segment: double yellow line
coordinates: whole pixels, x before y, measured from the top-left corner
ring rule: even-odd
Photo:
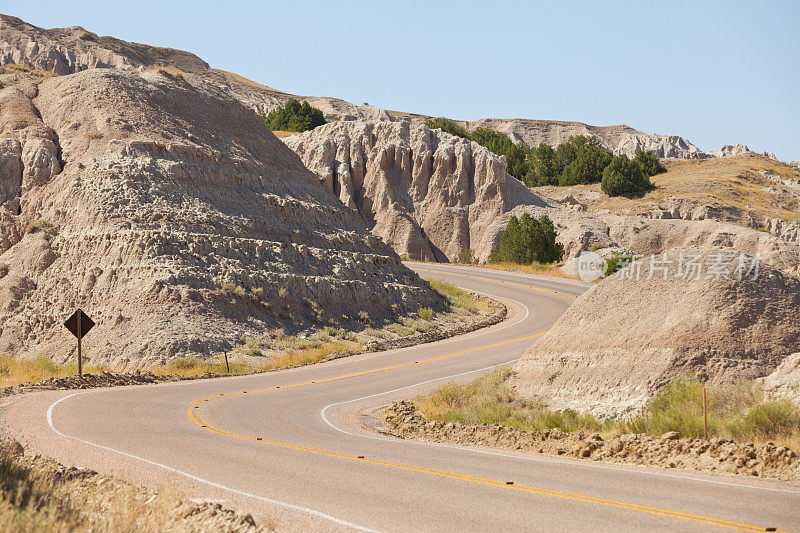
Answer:
[[[532,339],[545,334],[544,333],[514,339],[413,362],[388,366],[376,369],[316,380],[287,385],[229,393],[219,393],[202,398],[192,403],[188,408],[188,415],[192,422],[201,428],[223,436],[249,440],[263,444],[314,454],[367,463],[383,467],[416,472],[472,483],[493,486],[506,489],[559,498],[605,506],[743,531],[765,531],[767,528],[737,522],[601,498],[525,485],[517,485],[510,481],[496,480],[441,470],[370,458],[335,451],[316,448],[260,437],[235,433],[212,425],[200,414],[200,408],[204,403],[226,397],[268,392],[314,385],[384,372],[396,369],[435,362],[476,352],[503,345]],[[560,294],[554,291],[507,282],[502,282]],[[492,281],[500,281],[472,276],[465,276]]]

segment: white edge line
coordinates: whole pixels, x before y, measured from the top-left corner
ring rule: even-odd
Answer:
[[[320,415],[322,419],[328,426],[341,433],[359,438],[366,438],[390,442],[400,442],[412,445],[419,445],[453,449],[473,453],[497,456],[520,460],[556,464],[567,464],[579,467],[597,468],[618,471],[635,474],[642,474],[666,477],[711,484],[723,485],[749,489],[795,494],[800,494],[800,491],[769,487],[762,487],[745,484],[700,478],[689,475],[682,475],[650,471],[618,466],[568,461],[562,461],[552,458],[513,455],[489,450],[485,450],[450,444],[395,438],[382,437],[377,435],[367,435],[352,433],[341,428],[330,422],[326,415],[329,408],[344,404],[356,402],[405,390],[428,384],[495,368],[518,361],[518,358],[509,361],[473,370],[433,379],[383,392],[327,405],[320,410]]]
[[[90,391],[74,393],[59,399],[50,405],[47,412],[47,421],[50,428],[53,432],[63,438],[69,439],[132,459],[157,467],[206,485],[238,495],[294,510],[303,512],[355,530],[376,533],[376,530],[349,522],[310,508],[280,501],[239,490],[208,480],[199,477],[166,465],[106,446],[91,442],[81,438],[64,434],[56,428],[53,422],[53,409],[63,401],[78,395],[85,394]]]

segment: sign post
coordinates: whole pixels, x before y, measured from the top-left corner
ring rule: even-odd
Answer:
[[[65,321],[64,325],[77,339],[78,369],[79,375],[82,379],[82,347],[81,345],[82,337],[88,333],[95,324],[80,308],[73,315]]]

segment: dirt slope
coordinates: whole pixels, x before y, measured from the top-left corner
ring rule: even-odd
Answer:
[[[800,349],[800,319],[796,311],[800,305],[800,279],[763,264],[756,279],[745,270],[741,282],[735,274],[739,256],[731,249],[706,250],[686,248],[684,257],[700,254],[699,264],[704,265],[699,280],[680,276],[679,254],[670,254],[671,264],[656,263],[655,267],[646,259],[603,281],[581,296],[556,323],[517,363],[514,385],[524,396],[541,398],[550,407],[556,409],[570,408],[603,416],[619,416],[640,408],[662,387],[678,376],[695,376],[715,382],[757,378],[772,373],[786,357]],[[724,265],[732,279],[711,277],[713,264]],[[731,254],[725,261],[719,260],[719,253]],[[640,276],[632,276],[638,267]]]
[[[219,88],[194,75],[175,76],[160,71],[132,72],[93,68],[72,75],[49,78],[39,84],[14,74],[0,75],[0,232],[4,250],[0,256],[7,272],[0,280],[0,351],[27,356],[46,355],[62,361],[71,355],[74,343],[60,323],[79,305],[99,324],[85,342],[93,363],[128,368],[178,355],[213,352],[228,348],[242,336],[261,334],[267,326],[293,328],[312,323],[347,322],[363,311],[376,318],[437,303],[439,297],[399,262],[398,257],[365,227],[304,167],[297,156],[267,130],[258,117]]]

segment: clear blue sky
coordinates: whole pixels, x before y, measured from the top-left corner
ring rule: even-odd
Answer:
[[[80,25],[98,34],[194,52],[215,67],[232,71],[272,87],[296,94],[330,96],[392,109],[470,120],[485,117],[515,117],[580,121],[598,125],[625,124],[649,132],[682,135],[702,148],[715,150],[724,144],[745,143],[753,150],[774,152],[782,160],[800,159],[800,4],[797,0],[766,2],[644,2],[445,2],[429,1],[366,2],[179,2],[143,0],[134,3],[89,1],[51,2],[27,0],[0,9],[43,28]]]

